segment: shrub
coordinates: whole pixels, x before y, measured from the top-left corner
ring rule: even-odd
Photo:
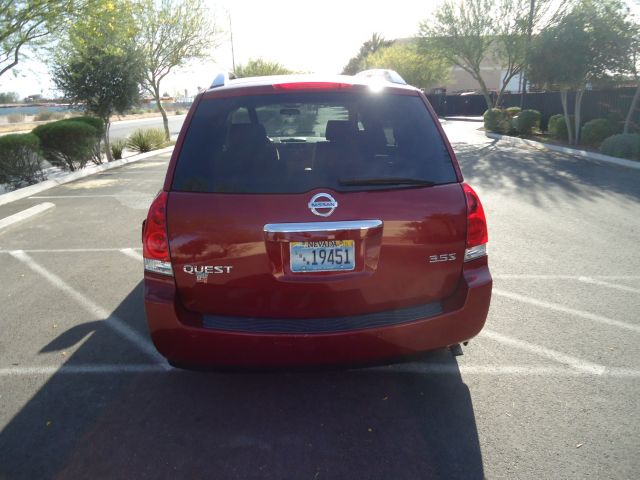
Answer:
[[[527,109],[520,112],[514,119],[515,126],[516,130],[519,134],[531,134],[534,129],[538,130],[540,127],[541,113],[536,110],[529,110]]]
[[[42,151],[46,159],[52,164],[72,171],[84,167],[94,154],[95,149],[96,129],[87,123],[73,119],[69,119],[44,124],[34,128],[33,133],[39,138]]]
[[[640,134],[618,134],[609,137],[602,142],[600,149],[601,153],[617,157],[640,161]]]
[[[560,140],[568,140],[568,132],[565,120],[563,114],[557,114],[550,117],[548,124],[548,130],[550,135],[554,138]],[[573,131],[575,118],[572,114],[568,117]]]
[[[24,122],[25,118],[25,115],[21,113],[12,113],[7,116],[8,123],[19,123]]]
[[[52,111],[42,109],[38,111],[38,112],[34,117],[35,122],[36,121],[47,121],[52,119],[53,113]]]
[[[587,145],[596,146],[602,143],[607,138],[619,132],[618,127],[615,123],[608,119],[598,118],[585,123],[581,129],[581,141]]]
[[[136,129],[127,140],[127,147],[139,153],[143,153],[163,147],[166,143],[164,130],[159,128],[154,128],[150,129]]]
[[[93,163],[98,165],[102,163],[102,154],[104,150],[101,144],[104,133],[105,124],[102,119],[96,117],[88,116],[80,116],[73,119],[73,120],[85,123],[93,127],[96,131],[95,143],[94,146],[91,159]]]
[[[176,117],[178,115],[182,115],[183,113],[183,111],[179,109],[177,109],[176,111],[175,109],[175,113]]]
[[[112,154],[114,159],[117,160],[122,159],[122,155],[123,151],[127,144],[127,141],[124,139],[116,139],[110,143]]]
[[[493,108],[486,111],[483,116],[484,120],[484,124],[485,130],[492,132],[501,133],[508,133],[511,129],[511,119],[504,110],[497,108]]]
[[[510,117],[514,117],[521,113],[521,108],[516,106],[512,106],[514,107],[509,107],[505,109],[506,114],[510,116]]]
[[[37,136],[30,134],[11,134],[0,137],[0,183],[8,184],[15,188],[30,185],[38,182],[44,180],[44,175],[42,171],[42,160],[39,150],[39,140]]]
[[[34,121],[42,121],[57,120],[65,118],[65,114],[61,112],[58,112],[42,109],[34,116]]]

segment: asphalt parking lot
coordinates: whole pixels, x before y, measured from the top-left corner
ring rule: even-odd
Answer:
[[[0,230],[1,309],[0,318],[0,479],[32,478],[411,479],[440,478],[637,478],[640,461],[640,255],[640,172],[531,148],[511,147],[477,134],[469,123],[451,122],[446,125],[466,178],[481,195],[489,221],[490,257],[495,289],[486,329],[457,358],[440,351],[408,363],[360,369],[311,372],[244,373],[200,373],[172,370],[154,351],[147,334],[142,302],[140,226],[150,202],[162,183],[170,154],[164,154],[67,184],[0,207],[0,219],[46,201],[56,206],[29,221]]]

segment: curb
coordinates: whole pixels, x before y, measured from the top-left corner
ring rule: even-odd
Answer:
[[[486,137],[504,141],[514,146],[523,146],[523,145],[540,148],[556,152],[573,155],[585,158],[589,160],[608,163],[629,168],[640,170],[640,162],[614,157],[595,152],[591,152],[583,150],[579,150],[567,147],[559,146],[511,136],[488,132],[484,132]]]
[[[59,185],[62,185],[98,173],[142,160],[160,154],[173,151],[174,145],[166,148],[151,151],[108,163],[86,167],[80,171],[73,172],[60,178],[47,180],[34,185],[29,186],[0,195],[0,206],[31,196]]]
[[[481,117],[467,117],[461,116],[463,117],[455,116],[446,116],[442,117],[439,117],[445,120],[452,121],[474,122],[479,123],[483,123],[484,119]]]
[[[4,228],[23,221],[28,219],[34,216],[42,213],[50,209],[55,207],[55,204],[48,202],[44,202],[4,218],[0,219],[0,230]]]

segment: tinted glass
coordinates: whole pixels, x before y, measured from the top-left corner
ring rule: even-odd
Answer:
[[[429,113],[419,97],[398,95],[332,92],[315,93],[278,94],[202,100],[190,124],[176,168],[172,189],[179,191],[234,193],[301,193],[319,187],[343,191],[409,187],[429,183],[438,184],[456,182],[456,176],[449,154]]]

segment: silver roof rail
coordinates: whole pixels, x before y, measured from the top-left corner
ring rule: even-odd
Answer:
[[[393,83],[406,85],[406,82],[396,71],[388,69],[370,69],[359,72],[354,76],[359,77],[363,77],[370,78],[383,79],[389,82]]]
[[[231,72],[222,72],[217,75],[216,76],[213,81],[209,88],[214,88],[224,86],[229,83],[229,81],[236,78],[235,74]]]

